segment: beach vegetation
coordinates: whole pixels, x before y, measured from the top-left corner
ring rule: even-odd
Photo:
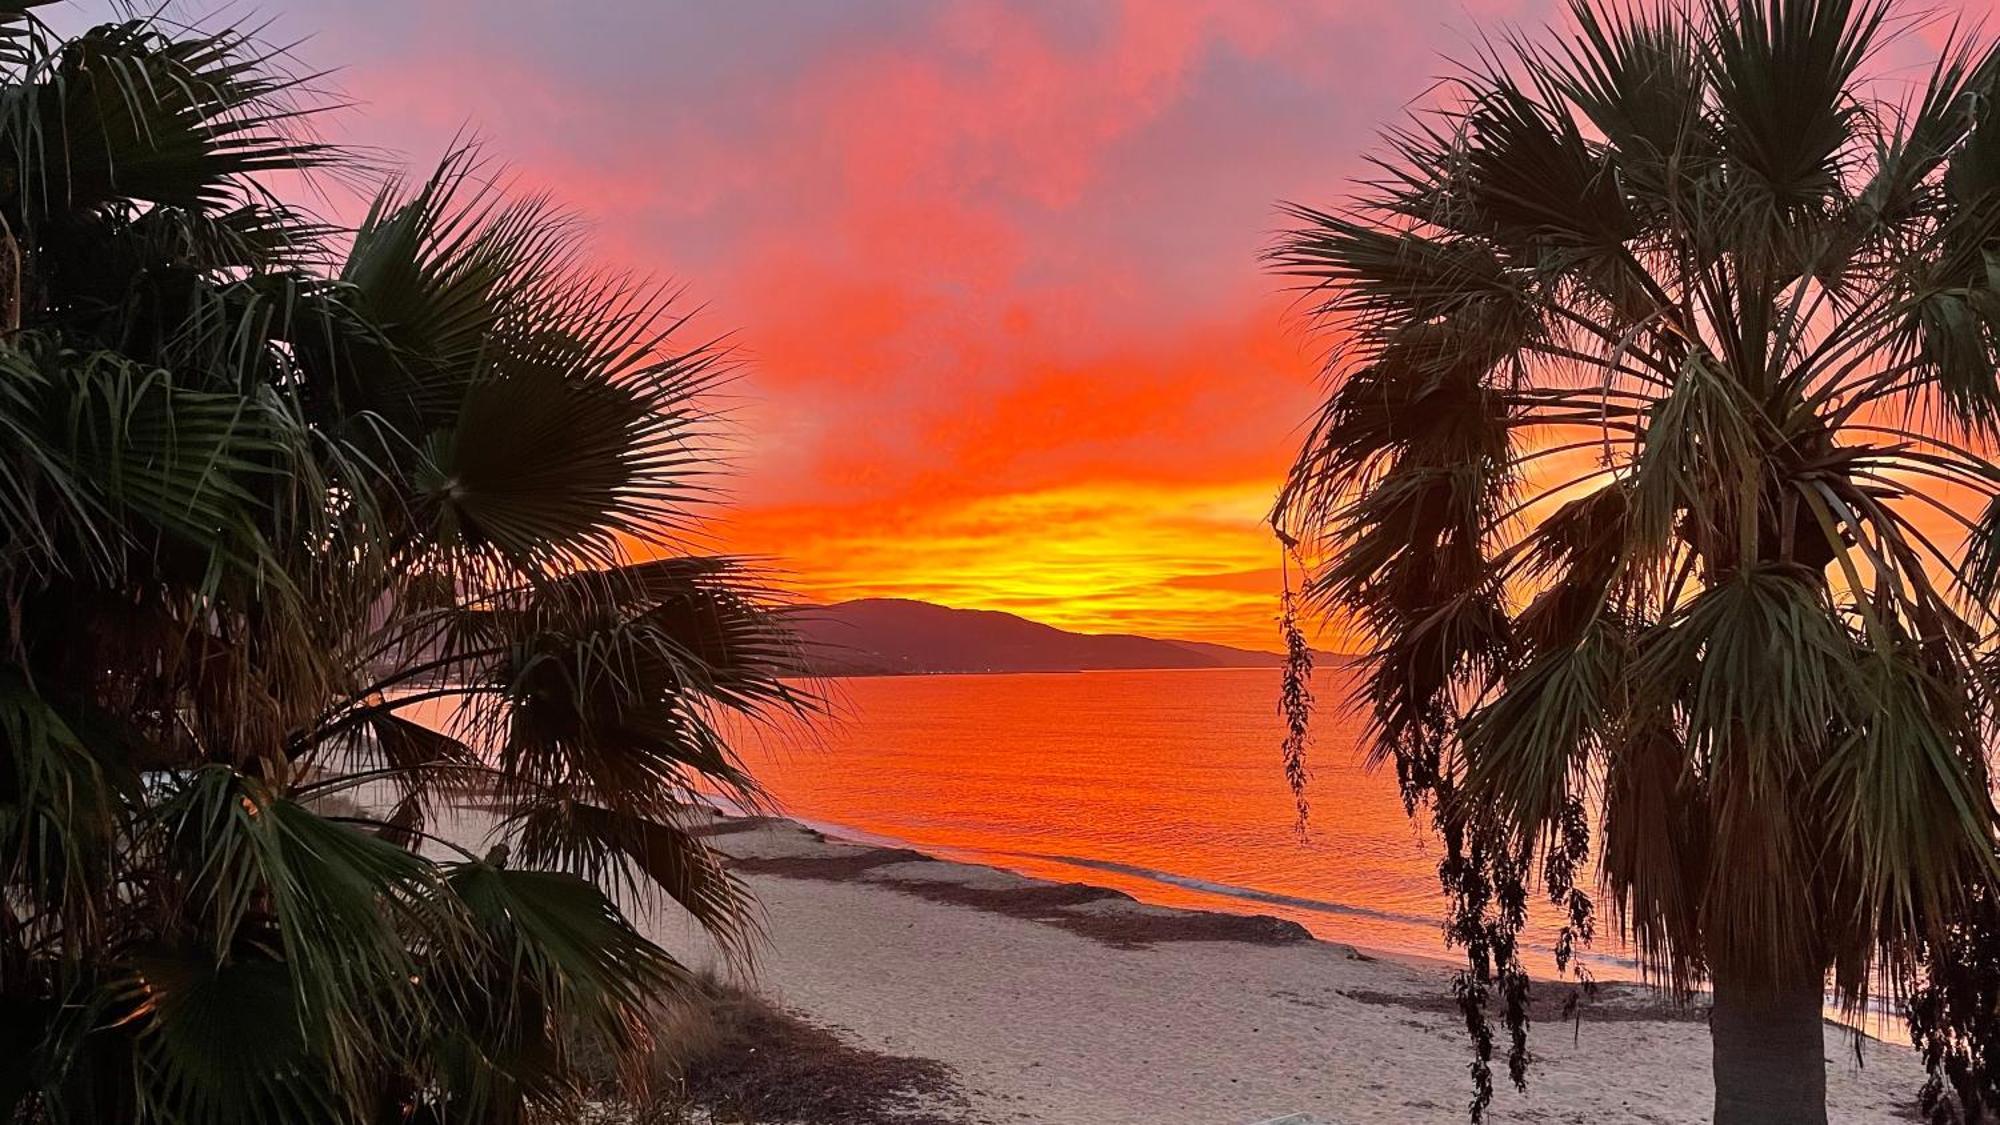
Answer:
[[[1448,937],[1466,956],[1453,984],[1474,1046],[1472,1117],[1490,1106],[1496,1063],[1516,1085],[1528,1081],[1530,980],[1522,926],[1535,899],[1562,924],[1550,970],[1570,975],[1605,930],[1666,989],[1711,994],[1716,1123],[1825,1122],[1823,1010],[1899,1001],[1976,954],[1953,927],[1993,893],[1996,817],[1988,765],[2000,692],[1992,643],[2000,616],[2000,255],[2000,57],[1983,31],[1885,0],[1571,1],[1561,30],[1484,40],[1420,113],[1386,134],[1372,174],[1331,205],[1295,205],[1266,262],[1298,290],[1328,344],[1328,391],[1277,502],[1273,524],[1306,571],[1295,598],[1367,646],[1359,701],[1372,718],[1372,756],[1395,769],[1408,809],[1437,830]]]
[[[681,818],[697,791],[757,795],[725,735],[726,718],[807,714],[788,632],[751,566],[688,546],[718,483],[716,389],[731,369],[726,348],[691,334],[673,288],[592,268],[578,220],[547,199],[506,192],[474,148],[454,150],[432,174],[408,180],[316,136],[327,100],[287,57],[240,30],[142,16],[61,35],[17,2],[0,6],[0,975],[0,1122],[514,1122],[575,1102],[593,1057],[649,1058],[656,1000],[693,986],[686,970],[634,921],[642,909],[692,915],[724,949],[740,949],[756,931],[743,886]],[[356,188],[374,201],[351,228],[320,219],[290,199],[337,200]]]

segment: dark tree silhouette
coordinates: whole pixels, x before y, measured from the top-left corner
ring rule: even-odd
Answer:
[[[424,183],[386,187],[358,231],[334,231],[283,204],[266,187],[276,172],[355,177],[366,169],[305,135],[313,100],[276,58],[239,34],[132,20],[61,39],[17,3],[0,7],[0,962],[0,1120],[46,1122],[512,1122],[567,1105],[577,1091],[575,1050],[643,1052],[651,1002],[685,978],[678,963],[629,923],[620,905],[652,892],[683,907],[725,943],[741,943],[749,922],[743,891],[681,817],[699,786],[755,795],[717,724],[724,714],[773,715],[809,706],[780,677],[793,668],[787,634],[743,566],[671,548],[711,485],[704,393],[722,370],[717,350],[680,344],[663,290],[587,269],[571,221],[543,201],[513,202],[478,184],[476,160],[461,151]],[[507,842],[482,856],[461,851],[430,831],[443,802],[475,798],[501,818]],[[410,717],[423,705],[456,713],[440,730]]]
[[[2000,424],[2000,115],[1993,48],[1955,33],[1927,76],[1899,82],[1882,58],[1909,16],[1878,0],[1718,0],[1650,5],[1574,0],[1572,31],[1542,42],[1508,36],[1449,87],[1446,107],[1390,134],[1378,174],[1337,209],[1291,208],[1296,224],[1268,255],[1273,270],[1301,281],[1332,343],[1330,392],[1280,498],[1273,521],[1312,566],[1302,597],[1372,642],[1361,695],[1374,717],[1375,757],[1393,762],[1412,812],[1427,812],[1443,840],[1449,935],[1469,957],[1456,985],[1476,1046],[1474,1117],[1491,1098],[1489,1009],[1501,1013],[1513,1081],[1526,1075],[1528,983],[1518,942],[1529,898],[1544,892],[1566,920],[1558,964],[1591,938],[1593,852],[1618,926],[1651,973],[1677,992],[1712,987],[1717,1123],[1824,1121],[1823,989],[1850,1005],[1903,986],[1994,879],[1994,817],[1986,760],[1999,693],[1988,656],[2000,591],[2000,474],[1987,455]]]

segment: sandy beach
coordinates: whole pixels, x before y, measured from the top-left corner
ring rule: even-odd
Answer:
[[[1013,873],[834,839],[781,819],[718,822],[712,833],[763,903],[770,938],[755,964],[755,984],[776,1001],[872,1050],[939,1060],[956,1072],[968,1122],[1115,1125],[1243,1125],[1296,1113],[1327,1124],[1464,1122],[1469,1046],[1444,990],[1445,966],[1394,959],[1311,937],[1291,922],[1154,907],[1099,888],[1031,880]],[[1533,1040],[1538,1058],[1527,1093],[1501,1089],[1491,1118],[1496,1122],[1704,1122],[1710,1106],[1709,1041],[1702,1011],[1680,1010],[1633,986],[1606,986],[1575,1027],[1559,1018],[1560,997],[1548,996]],[[1911,1121],[1922,1068],[1909,1048],[1865,1040],[1857,1063],[1854,1035],[1831,1023],[1826,1032],[1831,1119],[1843,1122]],[[660,938],[692,962],[714,966],[715,954],[682,923],[662,922]]]

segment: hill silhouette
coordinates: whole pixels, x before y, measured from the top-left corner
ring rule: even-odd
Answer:
[[[1090,634],[1071,632],[1005,612],[958,609],[910,599],[870,598],[802,609],[793,622],[806,642],[816,670],[829,675],[864,675],[988,672],[1052,672],[1121,669],[1164,669],[1280,666],[1283,658],[1276,654],[1207,643],[1171,640],[1128,634]]]

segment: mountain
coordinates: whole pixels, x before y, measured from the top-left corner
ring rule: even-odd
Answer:
[[[972,672],[1047,672],[1115,669],[1160,669],[1281,666],[1280,655],[1206,643],[1166,640],[1126,634],[1087,634],[1070,632],[1004,612],[958,609],[907,599],[871,598],[801,609],[793,623],[805,639],[818,670],[828,675],[861,675]]]

